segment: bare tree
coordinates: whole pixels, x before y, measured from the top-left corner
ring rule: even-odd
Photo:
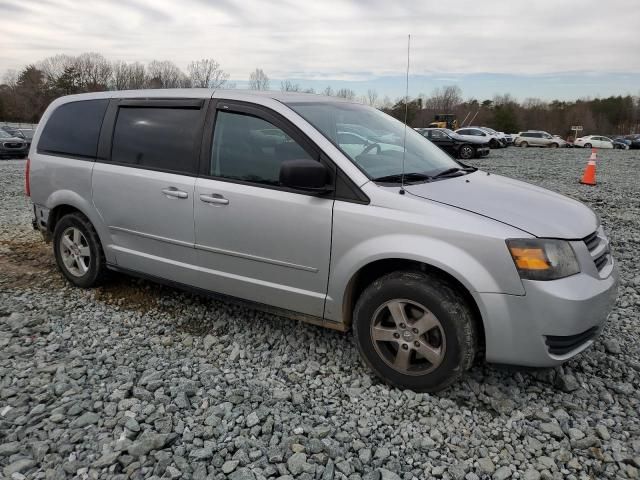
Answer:
[[[347,88],[341,88],[336,92],[336,96],[339,97],[351,100],[355,98],[356,97],[356,93],[352,90]]]
[[[48,83],[54,83],[70,68],[75,67],[76,63],[76,58],[68,55],[60,54],[50,57],[48,57],[41,61],[35,66],[44,73],[45,78]]]
[[[117,90],[130,89],[142,89],[145,85],[145,66],[137,62],[129,64],[121,61],[117,61],[112,64],[112,73],[110,87]]]
[[[18,78],[18,73],[13,69],[8,69],[3,76],[3,80],[4,84],[11,88],[13,88],[16,86]]]
[[[139,62],[135,62],[129,65],[129,82],[128,89],[142,89],[145,87],[146,77],[146,73],[145,66]]]
[[[439,88],[434,90],[431,96],[425,100],[424,105],[425,108],[431,109],[440,113],[451,113],[455,107],[462,103],[462,92],[459,86],[455,85],[450,86],[446,86],[441,89]]]
[[[379,106],[379,108],[383,109],[387,109],[392,107],[393,105],[393,103],[391,99],[388,95],[386,95]]]
[[[331,86],[327,86],[323,91],[322,94],[326,96],[334,96],[334,92]]]
[[[98,91],[106,89],[111,78],[112,66],[108,60],[102,55],[98,53],[91,52],[84,53],[77,57],[74,65],[79,77],[79,83],[81,88],[86,91]]]
[[[224,71],[216,60],[211,58],[209,59],[203,59],[191,62],[188,67],[189,76],[191,81],[191,86],[198,88],[219,88],[225,85],[230,75]]]
[[[367,92],[367,104],[371,106],[376,106],[378,102],[378,94],[376,90],[374,89],[369,89]]]
[[[315,94],[315,89],[310,87],[311,88],[308,88],[302,91],[305,93]]]
[[[253,90],[268,90],[269,88],[270,81],[268,77],[262,69],[256,68],[256,70],[250,74],[249,81],[249,88]]]
[[[110,83],[110,87],[115,90],[123,90],[128,89],[129,66],[125,62],[121,61],[115,61],[112,65],[112,75]]]
[[[299,84],[287,80],[281,82],[281,91],[286,92],[299,92],[301,89]]]
[[[187,87],[190,83],[189,79],[172,61],[162,61],[152,60],[147,67],[147,78],[146,83],[151,88],[170,88]]]

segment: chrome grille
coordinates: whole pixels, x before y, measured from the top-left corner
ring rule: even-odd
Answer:
[[[4,142],[3,145],[6,148],[20,149],[24,147],[25,144],[20,142]]]

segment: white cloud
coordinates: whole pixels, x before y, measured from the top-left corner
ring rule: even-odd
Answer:
[[[480,73],[539,74],[576,71],[640,73],[640,36],[637,32],[640,16],[636,0],[611,0],[605,5],[596,0],[477,1],[461,0],[444,2],[368,0],[341,1],[251,0],[85,0],[0,0],[0,73],[58,53],[75,54],[87,51],[99,52],[112,59],[149,61],[153,59],[169,59],[184,68],[191,59],[215,57],[234,79],[244,79],[256,67],[262,68],[273,78],[361,80],[378,76],[403,74],[405,67],[406,34],[412,33],[412,72],[416,74],[457,74]]]

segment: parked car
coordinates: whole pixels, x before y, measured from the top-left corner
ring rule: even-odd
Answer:
[[[612,140],[614,149],[629,150],[632,142],[629,140],[623,137],[618,137]]]
[[[26,158],[28,151],[28,145],[22,138],[18,138],[13,136],[3,129],[0,129],[0,158]]]
[[[559,145],[559,147],[566,148],[571,148],[572,146],[573,145],[564,139],[559,135],[552,135],[554,139],[560,140]]]
[[[589,148],[593,148],[610,149],[614,148],[613,142],[610,138],[602,136],[593,135],[589,135],[578,138],[574,141],[574,146],[578,147]]]
[[[547,132],[541,131],[523,131],[525,132],[520,132],[514,142],[514,146],[525,147],[545,147],[552,148],[565,147],[567,142],[566,142],[560,138],[555,138]]]
[[[30,146],[35,130],[33,129],[24,129],[23,128],[19,129],[19,131],[22,135],[22,137],[25,141],[30,148]]]
[[[505,146],[505,145],[499,138],[497,134],[491,133],[480,128],[476,127],[465,127],[456,130],[455,133],[468,140],[479,139],[483,141],[488,142],[491,148],[501,148]]]
[[[0,130],[2,130],[10,135],[11,137],[16,138],[24,139],[25,137],[23,133],[17,128],[10,126],[6,125],[2,125],[1,127],[0,125]]]
[[[421,134],[443,150],[455,158],[467,159],[483,157],[489,154],[490,150],[489,143],[479,138],[470,139],[460,136],[450,129],[434,128],[423,128],[416,130]]]
[[[505,147],[510,145],[509,141],[510,135],[508,135],[503,132],[499,132],[495,130],[488,127],[476,127],[481,129],[484,131],[494,135],[497,136],[498,140],[500,141],[501,145]]]
[[[625,139],[630,141],[631,142],[629,145],[630,149],[640,149],[640,134],[632,134],[634,135],[629,135],[625,136]]]
[[[58,269],[71,284],[87,289],[101,282],[109,269],[245,302],[270,311],[342,331],[350,329],[364,362],[389,384],[421,391],[437,391],[454,382],[480,353],[490,362],[531,366],[557,366],[593,344],[616,297],[618,273],[607,238],[596,214],[580,202],[522,182],[461,165],[417,132],[377,109],[342,99],[297,93],[177,89],[89,93],[58,98],[50,104],[37,128],[26,169],[25,189],[33,204],[33,225],[51,240]],[[376,134],[365,145],[341,144],[340,124],[361,125]]]

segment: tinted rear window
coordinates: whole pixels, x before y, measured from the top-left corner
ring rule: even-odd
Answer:
[[[119,163],[137,165],[153,169],[174,171],[180,173],[196,173],[199,147],[199,137],[201,133],[201,110],[196,108],[121,107],[118,113],[113,139],[111,161]]]
[[[104,115],[109,102],[109,99],[99,99],[73,102],[64,104],[58,107],[49,118],[40,137],[38,145],[38,152],[92,158],[96,157],[100,131]]]

